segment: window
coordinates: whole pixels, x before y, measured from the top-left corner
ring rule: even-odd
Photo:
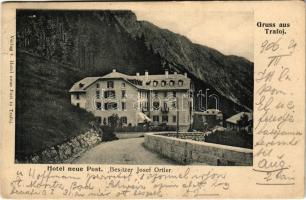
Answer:
[[[104,103],[104,109],[107,110],[116,110],[118,107],[116,102],[106,102],[108,103]]]
[[[173,91],[173,97],[176,97],[176,91]]]
[[[158,92],[156,91],[154,91],[154,97],[158,97]]]
[[[125,88],[125,83],[121,83],[121,87],[124,88]]]
[[[167,97],[167,92],[164,92],[164,97]]]
[[[122,102],[122,110],[126,110],[126,102]]]
[[[183,85],[183,81],[181,80],[179,80],[178,83],[179,86],[182,86]]]
[[[104,103],[104,110],[108,110],[109,109],[108,104],[109,103]]]
[[[107,81],[107,88],[114,88],[114,82],[112,81]]]
[[[154,101],[156,102],[153,102],[153,109],[155,110],[159,110],[159,107],[160,105],[158,101]]]
[[[96,85],[96,88],[100,88],[100,84],[98,82]]]
[[[175,123],[177,119],[175,114],[173,117],[172,115],[172,122]]]
[[[162,118],[162,122],[168,122],[168,115],[163,115]]]
[[[158,84],[158,81],[153,81],[153,85],[155,88]]]
[[[126,91],[124,90],[122,90],[122,98],[126,98]]]
[[[105,91],[104,94],[105,98],[115,98],[116,97],[115,92],[114,90],[108,90],[110,91]]]
[[[100,97],[100,91],[98,89],[96,92],[96,98],[99,99]]]
[[[166,81],[162,81],[161,84],[162,88],[163,87],[166,85]]]
[[[144,111],[148,111],[148,102],[146,100],[144,103],[143,109]]]
[[[172,79],[169,83],[170,86],[174,86],[174,81]]]
[[[172,108],[176,108],[176,101],[172,101]]]
[[[80,104],[78,103],[75,105],[78,107],[80,107]]]
[[[122,124],[127,124],[127,117],[123,116],[122,118],[121,116],[121,120]]]
[[[101,103],[100,102],[96,102],[96,108],[97,110],[101,110]]]
[[[76,99],[79,100],[80,99],[80,95],[78,94],[76,94]]]
[[[153,118],[153,122],[159,122],[159,116],[158,115],[154,115]]]

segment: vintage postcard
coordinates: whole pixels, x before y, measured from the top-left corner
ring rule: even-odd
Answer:
[[[1,58],[1,154],[0,189],[2,197],[11,199],[58,198],[154,199],[177,198],[304,198],[305,150],[305,6],[303,1],[242,2],[30,2],[5,2],[2,7]]]

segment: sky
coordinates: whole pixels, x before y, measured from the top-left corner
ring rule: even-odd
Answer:
[[[146,10],[134,10],[138,20],[146,20],[160,27],[185,36],[193,42],[207,46],[215,49],[226,55],[235,55],[244,57],[251,61],[254,61],[253,54],[253,12],[228,12],[224,11],[220,12],[207,12],[199,10],[196,11],[192,10],[182,10],[178,11],[166,9],[168,10],[159,9],[161,10],[153,10],[149,12]]]

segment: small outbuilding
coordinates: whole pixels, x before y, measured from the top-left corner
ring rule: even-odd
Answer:
[[[202,112],[194,112],[193,115],[194,124],[193,122],[193,128],[197,130],[201,130],[210,129],[216,126],[222,126],[223,120],[223,115],[221,111],[217,109],[207,109],[206,111]]]
[[[253,121],[253,117],[252,113],[248,112],[241,112],[239,113],[234,115],[227,119],[226,120],[226,126],[228,129],[235,130],[245,130],[250,134],[252,133]]]

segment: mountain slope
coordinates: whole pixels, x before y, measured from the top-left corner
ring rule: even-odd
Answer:
[[[21,161],[28,155],[46,148],[63,142],[74,136],[84,133],[90,129],[89,122],[96,120],[92,114],[85,111],[70,104],[70,97],[66,94],[68,93],[67,86],[73,84],[72,79],[79,79],[78,71],[70,69],[63,65],[23,52],[19,51],[17,55],[17,73],[16,82],[17,86],[16,93],[17,98],[16,105],[16,131],[15,136],[16,140],[15,147],[16,158]]]
[[[151,45],[155,52],[159,53],[161,57],[171,63],[174,63],[176,69],[186,71],[213,87],[220,94],[227,97],[236,103],[245,105],[249,108],[252,108],[253,78],[253,63],[241,57],[233,56],[226,56],[211,48],[193,43],[185,37],[160,28],[148,22],[141,22],[135,21],[134,25],[130,23],[123,16],[115,17],[127,31],[135,37],[140,34],[143,34],[146,39],[145,42]]]

